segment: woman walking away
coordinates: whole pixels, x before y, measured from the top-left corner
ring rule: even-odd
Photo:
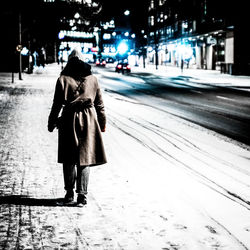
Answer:
[[[77,202],[77,206],[81,207],[87,204],[87,192],[90,167],[103,164],[107,162],[103,144],[101,132],[105,132],[106,123],[106,119],[101,91],[96,77],[91,74],[91,66],[83,61],[81,52],[77,50],[73,50],[69,57],[68,63],[62,71],[60,77],[57,79],[52,108],[48,120],[48,131],[52,132],[56,126],[59,132],[58,141],[58,162],[63,164],[64,183],[66,192],[64,199],[65,204],[74,202],[74,190],[76,182],[76,193],[78,193]],[[59,117],[60,112],[61,116]]]

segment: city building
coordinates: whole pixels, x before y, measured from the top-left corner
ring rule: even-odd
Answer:
[[[235,10],[233,4],[223,0],[219,1],[211,0],[150,0],[148,8],[148,23],[149,27],[148,34],[148,45],[147,52],[148,62],[157,65],[166,65],[190,67],[199,69],[220,70],[224,73],[235,74],[240,73],[249,74],[249,67],[250,58],[244,59],[244,54],[239,52],[241,43],[245,40],[238,28],[242,26],[237,23],[237,14],[240,10]],[[249,56],[249,49],[247,48]]]
[[[4,8],[0,8],[0,25],[2,36],[0,43],[2,50],[1,54],[2,58],[0,65],[0,71],[13,72],[21,72],[27,69],[30,74],[34,66],[42,66],[46,63],[56,62],[58,59],[65,58],[70,51],[71,47],[80,45],[84,52],[91,49],[95,50],[96,42],[94,28],[99,19],[99,14],[101,10],[101,5],[91,0],[35,0],[24,0],[22,1],[14,0],[5,4]]]

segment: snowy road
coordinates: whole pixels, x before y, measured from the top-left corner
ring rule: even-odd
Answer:
[[[91,169],[88,204],[83,210],[76,207],[58,206],[56,201],[64,195],[61,164],[56,164],[57,150],[57,134],[47,132],[47,120],[52,100],[55,83],[59,70],[56,65],[52,65],[34,75],[25,76],[25,80],[12,85],[3,78],[0,87],[0,158],[0,249],[42,249],[141,250],[233,250],[250,249],[250,151],[248,146],[190,121],[184,115],[192,116],[192,112],[181,111],[166,98],[163,89],[156,95],[152,95],[152,91],[145,88],[145,81],[139,77],[122,76],[106,70],[94,70],[101,84],[108,120],[107,130],[103,135],[109,164]],[[242,98],[243,106],[234,108],[234,112],[239,118],[245,112],[248,104],[247,99]],[[144,89],[138,95],[137,88]],[[243,124],[248,118],[242,117]]]
[[[99,71],[99,79],[105,91],[105,101],[108,113],[110,127],[106,136],[111,159],[114,173],[123,165],[124,177],[128,175],[131,190],[131,183],[134,185],[131,192],[139,192],[136,204],[140,203],[142,198],[147,204],[143,205],[147,218],[153,215],[158,214],[162,220],[154,225],[158,230],[158,234],[168,236],[172,234],[171,239],[175,238],[174,242],[169,242],[169,246],[186,249],[250,249],[250,154],[249,147],[205,128],[180,118],[179,112],[176,115],[169,111],[165,100],[159,96],[151,95],[149,89],[147,95],[135,94],[135,88],[144,88],[144,82],[139,78],[118,75],[110,72]],[[172,229],[168,228],[171,224],[171,218],[177,219],[172,225]],[[128,218],[128,223],[134,224],[134,218]],[[150,242],[154,244],[155,242],[151,237]]]
[[[250,117],[250,91],[241,91],[241,88],[233,88],[228,84],[222,82],[216,83],[217,78],[212,82],[208,80],[202,80],[196,77],[181,75],[172,76],[156,75],[144,72],[145,73],[136,72],[129,75],[121,77],[113,72],[112,68],[109,68],[104,71],[98,71],[102,73],[101,79],[105,79],[107,89],[117,92],[122,95],[138,100],[143,103],[163,110],[174,115],[220,133],[229,137],[250,145],[250,133],[249,129]]]

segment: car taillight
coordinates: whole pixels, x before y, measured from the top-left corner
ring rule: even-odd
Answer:
[[[126,68],[128,69],[132,69],[131,68],[128,64]]]
[[[106,61],[103,61],[102,64],[105,65],[106,63]]]
[[[122,68],[122,65],[119,65],[117,66],[119,70],[120,69]]]

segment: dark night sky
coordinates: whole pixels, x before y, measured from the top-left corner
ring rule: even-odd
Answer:
[[[123,1],[111,0],[101,0],[99,1],[103,4],[103,8],[106,10],[104,11],[110,14],[110,15],[115,14],[115,12],[127,9],[138,11],[142,9],[145,9],[145,6],[147,9],[148,3],[147,5],[148,0],[127,0]]]
[[[128,11],[129,9],[131,14],[130,15],[132,28],[134,31],[139,30],[144,26],[147,22],[146,14],[148,9],[148,0],[127,0],[123,1],[111,0],[100,0],[100,1],[103,5],[103,15],[107,17],[107,19],[113,17],[118,17],[119,19],[119,16],[123,15],[124,11],[128,9]]]

